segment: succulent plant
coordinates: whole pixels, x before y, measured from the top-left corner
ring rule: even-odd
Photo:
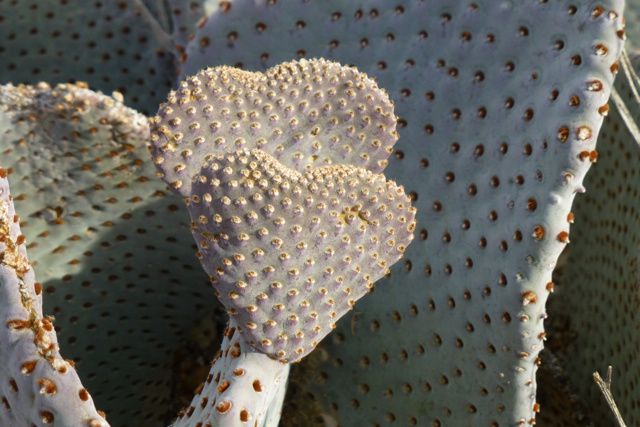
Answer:
[[[60,406],[28,406],[35,395],[44,405],[78,398],[67,390],[81,386],[72,369],[62,381],[47,371],[58,387],[54,397],[33,377],[16,379],[20,392],[45,390],[14,404],[11,382],[4,381],[0,393],[20,416],[0,406],[0,426],[25,422],[49,426],[38,414],[42,409],[55,416],[54,425],[70,425],[87,414],[103,423],[90,400],[107,412],[112,425],[160,426],[174,422],[177,402],[188,405],[175,425],[217,425],[218,419],[277,426],[282,400],[286,402],[281,425],[533,425],[538,410],[553,425],[605,425],[610,419],[589,374],[612,363],[618,371],[612,390],[628,423],[638,423],[634,322],[633,162],[636,136],[630,128],[638,109],[626,86],[619,86],[618,97],[627,99],[628,113],[611,112],[596,153],[595,146],[623,45],[623,0],[584,2],[527,0],[520,2],[425,0],[283,1],[137,0],[117,2],[48,1],[0,3],[0,83],[77,82],[73,85],[4,86],[0,91],[0,167],[7,172],[30,258],[45,296],[44,311],[53,313],[62,355],[77,359],[76,369],[93,398],[66,413]],[[194,251],[211,277],[220,262],[229,278],[246,272],[225,260],[234,248],[221,237],[241,234],[252,218],[243,221],[240,206],[224,204],[224,197],[250,200],[239,187],[209,189],[203,181],[224,182],[224,166],[239,176],[254,172],[278,178],[277,185],[313,182],[319,174],[378,178],[381,171],[405,187],[417,212],[417,240],[371,295],[337,323],[337,329],[292,371],[287,399],[284,395],[289,366],[278,361],[278,351],[296,354],[297,346],[281,345],[270,357],[259,351],[264,332],[246,325],[267,312],[253,308],[244,295],[229,297],[233,281],[219,280],[211,291]],[[354,92],[365,108],[337,118],[355,124],[336,127],[340,140],[322,139],[333,123],[305,87],[319,84],[297,68],[320,67],[337,92],[326,97],[333,112]],[[273,131],[272,114],[256,106],[270,103],[269,89],[292,85],[281,101],[300,100],[297,108],[277,110],[281,133]],[[206,363],[216,347],[216,292],[233,316],[223,335],[222,353],[210,370]],[[569,239],[569,225],[576,217],[576,228],[557,278],[559,293],[550,306],[551,330],[544,325],[552,271]],[[173,85],[176,90],[154,120],[153,161],[146,151],[149,138],[147,118],[122,105],[122,92],[128,104],[150,115]],[[398,135],[393,130],[396,118],[385,95],[374,99],[382,109],[367,110],[367,96],[384,87],[396,107]],[[191,119],[189,106],[207,102],[202,95],[225,105]],[[154,161],[177,194],[188,201],[192,230],[181,202],[154,175]],[[200,214],[214,218],[220,208],[233,220],[223,224],[199,224]],[[361,210],[346,210],[337,216],[349,226],[362,223]],[[576,395],[569,407],[555,404],[551,391]],[[16,279],[0,275],[0,291],[15,294]],[[202,382],[191,402],[178,385]],[[536,390],[537,365],[546,368],[541,393]],[[278,63],[304,57],[322,59],[273,68]],[[548,333],[553,337],[550,356],[539,356]],[[572,209],[573,197],[587,187],[587,196]],[[107,93],[118,90],[112,97],[89,91],[83,81]],[[589,167],[599,159],[595,173],[582,184]],[[29,330],[7,332],[29,340]],[[317,343],[312,340],[302,345],[304,355]],[[626,21],[632,22],[636,5],[632,2]],[[385,128],[379,134],[364,117]],[[610,197],[621,207],[612,213]],[[359,72],[330,61],[357,66]],[[281,237],[284,246],[298,243]]]
[[[415,211],[403,189],[380,174],[397,138],[394,113],[387,95],[365,76],[351,68],[321,60],[303,61],[281,64],[263,74],[221,67],[205,70],[187,79],[161,108],[151,133],[153,158],[163,179],[185,198],[192,221],[192,231],[199,248],[198,256],[231,319],[222,355],[214,362],[206,388],[210,398],[197,396],[178,426],[209,422],[215,426],[240,425],[250,421],[262,426],[276,392],[284,386],[289,364],[307,356],[353,306],[402,255],[413,236]],[[251,393],[250,382],[259,384],[257,394]]]
[[[618,405],[628,425],[637,425],[640,421],[637,386],[640,367],[635,352],[639,345],[637,310],[638,304],[638,247],[637,166],[640,156],[637,137],[630,131],[618,108],[613,108],[603,127],[598,147],[599,157],[598,163],[585,182],[587,193],[577,201],[575,210],[584,214],[576,219],[575,238],[567,255],[565,265],[557,274],[558,295],[550,305],[552,332],[551,348],[560,360],[576,393],[582,401],[595,402],[590,408],[589,415],[594,425],[612,425],[612,414],[594,386],[590,375],[594,370],[605,372],[608,365],[613,365],[618,373],[614,376],[612,389]],[[631,88],[636,82],[621,79],[616,86],[619,94],[624,99],[633,120],[638,121],[640,111]]]
[[[300,373],[305,379],[314,374],[317,381],[307,381],[293,396],[296,415],[310,417],[303,420],[283,415],[295,425],[310,425],[317,419],[333,418],[339,425],[386,424],[394,421],[411,425],[508,425],[533,422],[536,410],[535,374],[544,335],[545,304],[556,259],[569,239],[570,208],[575,193],[582,190],[582,179],[595,157],[595,137],[606,110],[608,95],[621,45],[621,1],[579,6],[570,2],[522,2],[517,4],[494,2],[409,2],[391,5],[373,2],[278,3],[236,1],[228,11],[215,13],[196,33],[194,41],[205,39],[211,43],[189,45],[184,73],[210,65],[239,64],[248,69],[259,69],[297,55],[320,56],[350,63],[375,77],[397,102],[401,137],[386,173],[407,186],[417,199],[419,240],[409,248],[404,269],[400,268],[331,336],[335,338],[322,345],[312,369]],[[292,34],[291,42],[281,46],[285,34]]]
[[[176,386],[183,374],[175,371],[181,366],[191,374],[207,375],[206,361],[196,362],[200,355],[182,351],[199,341],[191,336],[213,328],[213,306],[205,302],[214,296],[195,257],[186,214],[179,199],[171,197],[154,177],[155,169],[148,157],[146,145],[149,135],[147,119],[113,98],[73,85],[7,87],[0,88],[2,131],[2,166],[8,171],[17,211],[21,212],[29,253],[45,296],[45,311],[54,315],[64,356],[74,359],[87,387],[115,425],[135,424],[137,417],[164,425],[176,415]],[[205,339],[204,353],[208,358],[215,345]],[[126,379],[129,392],[122,393],[122,382]],[[189,388],[189,394],[201,379],[197,377]],[[105,365],[114,375],[101,375]]]
[[[107,425],[102,416],[96,410],[90,395],[82,385],[72,364],[61,358],[51,318],[42,315],[42,284],[36,281],[34,272],[26,255],[25,238],[20,229],[19,219],[14,210],[5,169],[0,169],[0,294],[3,307],[1,314],[0,357],[3,362],[0,374],[2,381],[2,408],[0,412],[0,423],[7,426],[53,424],[60,425],[71,425],[82,419],[86,426],[99,427]]]

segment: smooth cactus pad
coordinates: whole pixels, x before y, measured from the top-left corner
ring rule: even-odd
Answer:
[[[269,153],[285,165],[302,170],[306,167],[337,163],[351,164],[378,172],[382,171],[397,139],[396,120],[391,103],[386,92],[378,88],[375,82],[353,68],[322,60],[302,61],[277,65],[264,73],[252,73],[229,67],[208,68],[184,80],[159,111],[152,134],[154,160],[166,181],[182,195],[189,195],[193,174],[198,172],[207,154],[214,152],[222,153],[243,148],[259,148]]]
[[[402,255],[413,237],[415,209],[401,187],[366,169],[339,165],[314,168],[302,173],[281,164],[273,157],[257,149],[224,155],[212,155],[195,178],[188,207],[193,223],[193,232],[200,250],[200,258],[216,289],[219,297],[251,344],[269,356],[287,362],[295,362],[308,354],[335,326],[335,322],[345,314]]]
[[[41,1],[0,1],[0,53],[3,59],[0,68],[0,83],[35,83],[45,81],[51,84],[72,81],[87,81],[95,88],[108,92],[118,90],[125,95],[131,106],[152,112],[171,86],[174,78],[174,57],[171,37],[165,32],[140,0],[122,1],[45,0]]]

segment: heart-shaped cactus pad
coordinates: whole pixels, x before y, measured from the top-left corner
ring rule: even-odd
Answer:
[[[374,81],[354,68],[321,59],[296,61],[277,65],[264,73],[250,72],[225,66],[205,69],[181,82],[179,88],[171,93],[152,122],[151,148],[154,160],[164,180],[183,196],[189,196],[192,176],[199,172],[205,156],[213,151],[222,153],[244,148],[260,148],[288,166],[301,170],[306,167],[340,163],[351,164],[380,173],[387,164],[387,160],[398,137],[393,106],[386,92],[378,87]]]
[[[207,155],[200,173],[194,176],[188,207],[192,220],[192,230],[199,247],[199,256],[221,300],[250,344],[271,357],[286,362],[295,362],[309,353],[335,326],[335,322],[372,288],[374,282],[386,274],[390,266],[400,258],[413,237],[415,210],[403,189],[380,174],[350,165],[330,165],[298,171],[281,163],[273,156],[259,149],[242,149],[231,153]]]

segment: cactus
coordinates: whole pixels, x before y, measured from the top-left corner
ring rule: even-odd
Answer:
[[[599,316],[583,309],[599,292],[598,283],[584,273],[598,268],[587,254],[605,240],[610,213],[601,208],[605,195],[627,190],[623,205],[633,207],[633,189],[617,183],[633,173],[633,150],[599,145],[601,171],[617,172],[620,181],[593,176],[593,198],[576,205],[576,246],[567,253],[568,268],[558,273],[558,299],[551,307],[553,341],[542,394],[536,398],[536,372],[542,346],[551,273],[569,237],[570,209],[575,193],[583,191],[582,179],[598,155],[594,148],[622,46],[622,0],[586,2],[524,0],[519,2],[427,0],[422,2],[257,0],[221,1],[216,9],[211,0],[49,1],[0,3],[0,83],[79,82],[75,85],[0,88],[0,167],[7,169],[32,264],[44,289],[45,306],[54,316],[63,356],[75,358],[79,375],[113,425],[159,426],[172,422],[180,395],[177,384],[204,379],[208,368],[191,353],[209,357],[215,347],[211,338],[190,338],[215,328],[213,297],[195,258],[181,203],[153,176],[153,166],[145,151],[147,119],[122,105],[119,93],[112,98],[87,90],[82,80],[99,90],[124,92],[128,104],[150,114],[180,74],[209,78],[198,70],[215,64],[240,67],[251,71],[226,70],[228,79],[218,88],[229,101],[230,121],[217,109],[201,129],[205,140],[214,131],[234,136],[233,143],[215,154],[219,163],[256,156],[297,177],[347,162],[379,172],[386,166],[366,144],[339,126],[345,149],[324,139],[317,148],[314,131],[297,136],[288,130],[280,145],[269,144],[269,116],[237,116],[237,95],[280,75],[282,84],[293,84],[287,74],[255,73],[294,58],[319,57],[354,65],[373,78],[359,81],[367,88],[384,87],[395,104],[400,139],[384,173],[405,186],[418,212],[418,240],[409,247],[405,260],[303,361],[293,367],[282,425],[526,425],[553,395],[550,388],[579,396],[569,408],[549,403],[549,417],[557,424],[609,422],[590,375],[611,362],[619,371],[612,390],[628,423],[638,423],[633,348],[629,312],[592,305]],[[222,355],[176,425],[217,422],[213,399],[232,396],[235,404],[225,413],[237,421],[249,415],[269,426],[277,425],[289,366],[259,353],[233,319],[226,330]],[[174,108],[180,121],[172,125],[167,110],[163,144],[154,146],[154,160],[182,197],[189,197],[191,214],[208,207],[192,203],[191,177],[213,174],[200,168],[208,153],[189,146],[192,157],[170,149],[198,129],[175,130],[190,123],[188,110]],[[633,264],[597,273],[615,288],[602,297],[628,301],[634,290],[621,289],[633,276]],[[230,377],[237,368],[259,375],[265,392],[258,400],[249,377]],[[26,399],[24,406],[9,402],[22,418],[45,424]],[[620,116],[613,112],[604,138],[626,132]],[[49,410],[56,420],[77,420],[90,402],[66,413]],[[561,339],[573,336],[576,324],[595,330],[594,337],[579,333],[574,344],[562,347]],[[187,90],[200,102],[195,80],[185,79],[175,93]],[[75,401],[64,382],[55,395],[58,402]],[[383,154],[397,136],[386,133],[376,153]],[[626,234],[620,257],[628,257],[634,236]],[[389,131],[394,115],[372,114],[377,118]],[[0,426],[19,422],[6,412],[0,412]],[[585,284],[585,295],[572,291],[576,278]],[[202,265],[213,268],[215,255],[209,252]],[[295,125],[313,129],[309,115]],[[632,218],[622,210],[621,219],[632,230]],[[12,383],[4,381],[1,394],[11,393]],[[232,160],[222,154],[247,149]],[[18,389],[40,391],[35,382]],[[72,370],[68,383],[80,386]],[[305,92],[298,87],[283,99]],[[354,122],[365,124],[354,108]]]
[[[173,83],[174,67],[173,42],[139,0],[91,2],[84,0],[71,0],[63,2],[48,0],[36,3],[24,1],[4,2],[0,6],[0,39],[2,43],[3,64],[0,68],[0,82],[24,83],[82,81],[90,82],[94,88],[109,93],[117,89],[127,97],[129,104],[144,111],[152,112]]]
[[[255,71],[297,56],[319,56],[352,64],[376,78],[396,102],[400,139],[386,172],[417,198],[419,240],[409,248],[404,267],[397,267],[383,284],[310,356],[309,369],[300,368],[301,384],[291,396],[294,412],[282,415],[286,425],[313,425],[318,418],[348,425],[401,423],[415,425],[510,425],[533,422],[537,406],[535,372],[544,336],[545,307],[555,261],[568,241],[571,204],[595,155],[595,139],[603,118],[621,44],[622,2],[611,1],[580,5],[569,2],[401,2],[259,2],[239,0],[211,16],[188,47],[183,75],[211,65],[231,64]]]
[[[551,341],[552,347],[581,400],[594,403],[590,408],[590,415],[595,425],[613,425],[612,415],[593,383],[591,375],[594,371],[606,372],[607,365],[613,365],[618,372],[613,381],[612,391],[627,425],[638,425],[640,421],[637,386],[640,364],[634,353],[639,345],[637,330],[640,324],[634,311],[640,303],[638,289],[638,207],[637,164],[640,159],[640,151],[637,138],[629,129],[618,107],[612,109],[603,127],[598,147],[599,161],[584,183],[588,193],[576,202],[576,211],[584,213],[576,218],[575,241],[567,255],[565,265],[556,278],[558,294],[550,306],[552,331],[559,337]],[[625,102],[634,121],[638,120],[640,109],[630,86],[637,83],[621,79],[615,87]]]
[[[0,369],[2,384],[1,390],[0,423],[7,426],[52,424],[59,425],[70,425],[81,422],[90,427],[103,427],[108,425],[96,409],[88,392],[82,385],[72,364],[62,358],[58,350],[58,344],[51,317],[42,315],[42,284],[36,281],[33,269],[26,255],[25,238],[20,229],[19,219],[14,210],[7,179],[7,170],[0,168],[0,300],[3,304],[0,320],[0,358],[3,362]]]
[[[173,371],[180,365],[191,376],[194,370],[206,376],[207,365],[189,350],[199,342],[190,335],[215,328],[212,303],[213,294],[195,256],[186,213],[179,200],[166,192],[163,184],[154,178],[155,170],[146,150],[149,130],[146,117],[122,105],[119,94],[112,98],[75,85],[0,87],[0,115],[6,124],[0,146],[2,168],[8,169],[17,211],[21,212],[30,256],[42,284],[47,311],[55,316],[63,355],[74,359],[86,385],[114,425],[140,425],[145,422],[167,425],[182,404],[190,402],[190,397],[178,399],[175,388],[185,374]],[[215,344],[206,339],[202,345],[202,354],[209,358]],[[196,378],[188,389],[190,394],[202,378]],[[130,392],[122,393],[122,382],[126,379]],[[105,366],[115,375],[104,375]]]
[[[284,385],[289,364],[306,357],[380,277],[399,259],[413,237],[415,211],[403,189],[374,171],[383,170],[397,137],[393,109],[385,92],[356,70],[321,60],[281,64],[261,75],[223,67],[205,70],[181,83],[179,90],[171,93],[153,123],[151,151],[161,176],[187,203],[201,262],[231,319],[222,353],[213,366],[205,390],[209,397],[196,396],[177,426],[188,426],[198,422],[221,426],[239,425],[249,421],[262,426],[275,398]],[[260,394],[252,394],[246,378],[258,378]],[[259,148],[229,151],[250,144]],[[214,401],[215,408],[200,402]],[[241,369],[244,375],[236,376],[235,369]]]

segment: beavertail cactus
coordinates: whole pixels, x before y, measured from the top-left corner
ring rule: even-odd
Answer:
[[[613,363],[617,372],[612,391],[629,423],[638,421],[635,317],[634,139],[640,140],[631,88],[619,87],[602,142],[616,141],[597,150],[595,145],[617,71],[624,38],[623,0],[574,1],[350,0],[136,0],[120,1],[0,1],[0,84],[0,112],[0,169],[9,181],[24,238],[20,237],[4,180],[0,185],[11,237],[1,239],[0,275],[0,325],[0,427],[107,424],[92,403],[105,410],[113,426],[276,427],[285,400],[282,425],[301,426],[522,426],[552,419],[552,426],[609,422],[590,373]],[[37,351],[39,336],[77,363],[64,374]],[[31,375],[20,372],[12,357],[25,351],[39,361]],[[547,315],[546,303],[557,263],[558,297]],[[339,320],[346,310],[383,275],[374,293]],[[632,0],[626,16],[633,38],[637,3]],[[558,263],[575,219],[575,244]],[[16,295],[23,285],[46,296],[44,312],[37,294]],[[216,319],[216,293],[231,319]],[[413,233],[415,205],[417,239],[393,268]],[[586,188],[594,195],[572,208],[574,197]],[[557,394],[577,396],[568,406],[552,400]],[[599,159],[601,170],[583,184],[588,169]],[[221,351],[209,367],[217,336],[223,339]],[[540,352],[548,335],[554,337],[548,356]],[[159,111],[152,120],[125,106],[123,101],[145,113]]]
[[[42,315],[42,284],[36,281],[34,271],[26,255],[25,236],[20,232],[19,219],[15,212],[8,185],[6,169],[0,168],[0,299],[2,306],[0,313],[0,377],[2,385],[0,389],[0,425],[5,426],[41,425],[60,426],[83,425],[89,427],[108,427],[104,417],[95,408],[91,397],[80,381],[72,363],[61,357],[51,317]]]
[[[251,378],[260,367],[272,376],[262,397],[276,395],[284,376],[282,365],[298,361],[311,352],[343,316],[402,255],[413,236],[415,211],[403,189],[376,172],[384,169],[396,138],[393,108],[385,92],[378,89],[374,82],[352,68],[321,60],[281,64],[263,75],[222,67],[204,70],[171,95],[154,121],[151,148],[161,176],[186,200],[201,262],[231,318],[228,347],[212,368],[211,376],[217,384],[216,409],[184,423],[211,420],[213,425],[238,425],[251,419],[261,426],[269,408],[269,400],[246,397],[245,379],[235,380],[232,374],[234,345],[246,364],[253,362],[259,366],[246,372]],[[350,161],[366,167],[342,164]],[[190,408],[198,406],[197,396]],[[235,332],[239,337],[231,344]]]
[[[550,307],[552,331],[551,347],[560,360],[576,392],[584,402],[598,402],[592,405],[589,412],[591,420],[595,425],[612,425],[611,411],[599,395],[599,391],[593,384],[591,373],[595,371],[606,372],[607,365],[613,365],[617,372],[613,381],[612,390],[622,414],[629,426],[640,425],[638,384],[640,380],[640,359],[636,356],[640,344],[640,321],[637,312],[640,302],[640,286],[638,282],[640,255],[639,182],[640,146],[623,118],[624,113],[617,107],[612,109],[603,127],[598,148],[599,160],[585,182],[588,194],[578,199],[575,210],[584,213],[575,220],[576,237],[568,252],[565,265],[558,274],[558,294]],[[621,79],[615,88],[629,109],[630,119],[636,124],[640,118],[640,107],[631,87],[638,85],[638,80]],[[634,62],[639,63],[636,55]]]
[[[85,384],[114,425],[123,426],[143,423],[166,426],[182,405],[190,401],[191,393],[202,378],[185,381],[188,396],[178,396],[178,384],[185,375],[206,375],[208,367],[200,355],[210,357],[211,341],[192,338],[214,328],[211,304],[205,302],[214,296],[194,254],[195,247],[181,201],[166,191],[164,183],[154,178],[155,170],[146,150],[149,131],[146,117],[123,105],[117,93],[112,97],[91,91],[84,86],[64,84],[53,87],[42,84],[37,86],[0,86],[0,164],[8,174],[17,210],[23,218],[22,231],[26,236],[30,258],[46,296],[46,311],[55,316],[63,355],[74,360]],[[121,391],[124,377],[127,382],[128,393]],[[106,365],[111,375],[102,375]]]
[[[307,370],[299,370],[302,385],[291,395],[293,411],[282,415],[286,425],[314,425],[318,419],[345,425],[385,425],[393,422],[411,425],[521,425],[534,422],[537,410],[535,375],[545,335],[546,301],[552,287],[551,273],[569,238],[572,203],[592,162],[596,160],[595,141],[604,116],[622,45],[622,1],[614,0],[587,4],[569,1],[471,2],[444,0],[388,3],[379,1],[272,2],[239,0],[213,14],[196,33],[182,68],[185,75],[207,66],[231,64],[255,71],[292,58],[319,56],[354,65],[375,78],[396,103],[400,138],[385,174],[404,184],[416,202],[419,239],[409,247],[404,264],[393,270],[389,278],[311,355]]]
[[[295,63],[285,63],[272,68],[263,73],[248,72],[228,67],[206,69],[184,80],[160,109],[155,131],[152,135],[152,153],[163,178],[183,196],[190,195],[192,177],[202,165],[207,155],[216,152],[222,153],[244,148],[259,148],[269,153],[285,165],[302,170],[308,167],[338,163],[351,164],[378,172],[383,170],[398,138],[393,107],[386,93],[378,88],[375,82],[353,68],[322,60],[302,61]]]

